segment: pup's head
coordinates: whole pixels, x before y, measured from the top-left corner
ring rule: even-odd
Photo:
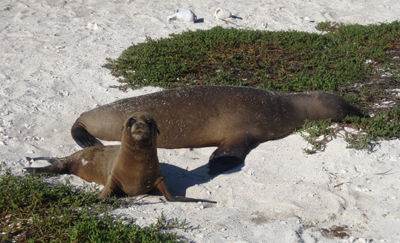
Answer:
[[[152,116],[146,112],[137,112],[132,115],[126,120],[122,129],[123,133],[122,137],[122,141],[125,141],[133,145],[145,146],[146,145],[156,145],[157,134],[160,134],[156,123]]]

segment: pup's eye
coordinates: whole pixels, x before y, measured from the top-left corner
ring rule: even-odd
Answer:
[[[133,125],[136,121],[134,118],[130,118],[127,124],[128,127],[132,127]]]

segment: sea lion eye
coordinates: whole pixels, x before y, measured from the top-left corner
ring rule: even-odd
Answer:
[[[136,121],[134,118],[130,118],[127,124],[128,127],[132,127],[133,125]]]
[[[155,128],[158,134],[160,134],[159,130],[156,123],[153,119],[148,119],[150,120],[146,120],[146,124],[147,123],[149,127],[154,128]]]

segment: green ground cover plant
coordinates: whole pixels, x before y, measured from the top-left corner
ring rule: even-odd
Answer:
[[[371,142],[380,140],[400,137],[397,119],[390,110],[399,110],[400,72],[400,22],[387,23],[366,26],[358,25],[344,25],[336,23],[325,22],[319,23],[316,28],[322,33],[310,33],[295,31],[263,31],[216,27],[209,30],[186,31],[180,34],[174,34],[167,38],[156,40],[150,38],[144,43],[135,44],[129,47],[116,59],[107,59],[105,66],[122,84],[119,88],[123,89],[147,86],[158,86],[166,88],[180,87],[190,85],[233,85],[257,87],[282,92],[294,92],[322,90],[339,94],[360,107],[370,118],[344,120],[348,125],[366,132],[365,136],[348,136],[350,146],[356,148],[370,148]],[[304,130],[323,125],[318,122],[304,126]],[[327,129],[317,128],[326,134]],[[322,133],[312,132],[313,136]],[[324,146],[318,145],[322,150]]]
[[[158,224],[147,227],[138,227],[133,220],[116,219],[107,213],[113,207],[123,206],[125,201],[112,197],[100,200],[93,191],[77,193],[69,183],[50,186],[43,181],[44,175],[28,174],[24,177],[15,176],[8,172],[0,176],[0,242],[175,242],[178,238],[177,234],[161,233],[162,230],[183,226],[175,220],[171,223],[166,222],[165,217],[161,214]]]

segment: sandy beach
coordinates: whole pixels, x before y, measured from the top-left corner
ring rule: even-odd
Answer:
[[[62,157],[81,149],[70,136],[70,128],[82,112],[116,100],[163,90],[154,86],[123,92],[109,86],[118,85],[117,79],[101,66],[106,63],[106,58],[117,58],[121,52],[134,43],[144,42],[147,36],[156,39],[188,30],[209,29],[217,26],[277,31],[295,30],[319,33],[315,28],[317,22],[332,21],[348,24],[374,24],[400,20],[400,1],[394,0],[311,0],[220,1],[216,0],[194,1],[166,1],[82,0],[70,1],[48,0],[2,0],[0,6],[0,174],[9,168],[15,174],[23,174],[23,167],[48,165],[46,161],[29,162],[24,157],[53,156]],[[188,226],[174,231],[190,242],[400,242],[400,149],[400,140],[383,141],[377,144],[372,151],[348,149],[343,138],[334,139],[323,152],[310,155],[303,153],[308,144],[298,133],[281,139],[262,143],[250,152],[243,165],[213,178],[208,176],[206,166],[209,157],[216,148],[158,150],[159,159],[170,191],[176,195],[216,200],[218,204],[168,203],[159,195],[137,197],[128,207],[113,210],[112,214],[120,218],[136,218],[138,224],[144,226],[154,223],[163,214],[168,219],[187,220]],[[175,21],[167,22],[167,17],[177,11],[191,9],[201,21],[193,23]],[[239,17],[226,22],[213,18],[212,14],[218,6],[226,8]],[[70,178],[73,185],[84,186],[89,184],[75,176],[60,176],[49,179],[55,182]]]

